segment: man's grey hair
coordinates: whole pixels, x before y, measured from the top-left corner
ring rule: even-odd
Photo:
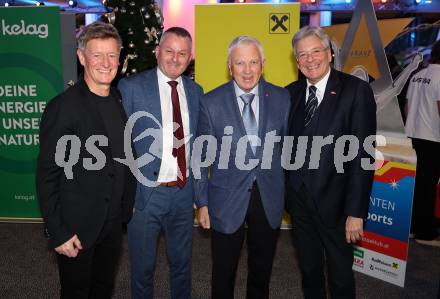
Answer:
[[[260,42],[255,38],[251,36],[241,35],[233,39],[229,45],[228,50],[228,65],[231,65],[231,54],[234,49],[242,45],[248,45],[252,44],[256,46],[258,50],[260,58],[260,62],[262,66],[264,62],[264,53],[263,48]]]
[[[114,39],[117,41],[119,49],[122,48],[122,40],[117,30],[113,25],[99,21],[97,21],[88,25],[84,27],[77,39],[77,45],[78,49],[84,50],[87,44],[90,40],[97,39]]]
[[[307,37],[311,36],[315,36],[320,39],[324,46],[326,48],[330,49],[331,45],[331,42],[329,37],[321,27],[311,26],[304,26],[297,32],[295,34],[292,39],[292,47],[294,48],[295,54],[296,55],[298,54],[296,50],[296,47],[299,41]]]

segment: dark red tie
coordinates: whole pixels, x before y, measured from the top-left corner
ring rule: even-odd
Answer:
[[[172,155],[177,158],[178,171],[177,184],[178,188],[183,188],[186,182],[186,159],[184,139],[184,134],[182,118],[180,108],[179,100],[179,96],[177,90],[178,81],[169,81],[168,83],[171,87],[171,93],[173,112],[173,122],[177,124],[178,128],[173,131],[174,138],[173,139],[173,148]],[[176,142],[183,142],[180,146]]]

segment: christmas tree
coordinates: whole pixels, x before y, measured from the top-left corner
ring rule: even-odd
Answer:
[[[103,3],[109,11],[105,16],[109,23],[113,24],[118,30],[123,41],[123,48],[121,52],[119,77],[126,76],[152,68],[156,66],[155,49],[158,44],[163,28],[163,17],[159,5],[153,0],[108,0]]]

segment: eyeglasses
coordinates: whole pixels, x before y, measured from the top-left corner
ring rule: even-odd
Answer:
[[[306,51],[298,53],[297,58],[297,60],[302,61],[304,61],[308,59],[309,57],[309,55],[312,59],[320,57],[328,48],[315,48],[317,49],[313,49],[310,51]]]

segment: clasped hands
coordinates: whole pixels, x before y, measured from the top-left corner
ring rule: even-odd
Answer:
[[[55,248],[55,251],[59,254],[66,255],[64,256],[71,257],[76,257],[81,249],[83,249],[80,241],[76,233],[73,237],[61,245]]]

